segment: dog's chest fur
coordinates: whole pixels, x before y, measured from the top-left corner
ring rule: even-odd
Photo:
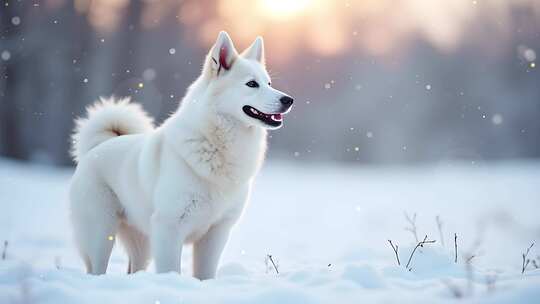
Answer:
[[[263,161],[266,147],[266,130],[259,128],[242,126],[233,119],[225,116],[217,116],[214,120],[199,119],[207,123],[199,125],[183,125],[188,119],[181,114],[164,127],[166,144],[174,148],[171,157],[180,157],[189,168],[188,171],[181,169],[182,174],[193,174],[193,185],[187,187],[183,184],[178,185],[180,189],[178,200],[184,202],[178,211],[177,217],[185,226],[189,232],[188,241],[194,241],[207,231],[210,226],[223,219],[235,219],[241,214],[249,195],[251,184]]]
[[[205,128],[187,136],[180,142],[182,155],[191,168],[202,178],[210,182],[233,188],[235,184],[242,184],[253,178],[258,171],[262,162],[266,148],[266,132],[258,128],[251,128],[241,126],[232,119],[224,116],[218,116],[214,122],[205,126]]]

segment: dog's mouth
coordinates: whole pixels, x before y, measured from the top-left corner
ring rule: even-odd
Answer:
[[[244,113],[250,117],[258,120],[264,123],[269,126],[276,128],[281,126],[283,122],[283,115],[280,113],[274,113],[270,114],[262,112],[253,107],[246,105],[242,108],[244,112]]]

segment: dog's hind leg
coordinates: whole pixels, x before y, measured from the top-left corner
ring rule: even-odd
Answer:
[[[115,241],[115,235],[118,229],[120,208],[116,196],[105,186],[97,182],[97,180],[87,176],[83,179],[74,178],[70,192],[71,214],[74,231],[74,236],[80,253],[85,263],[87,273],[92,274],[104,274],[106,271],[111,252]]]
[[[118,234],[120,240],[124,246],[129,258],[127,274],[134,273],[141,270],[145,270],[148,264],[150,257],[150,251],[148,238],[142,233],[135,228],[131,226],[124,222],[122,222],[119,227]]]

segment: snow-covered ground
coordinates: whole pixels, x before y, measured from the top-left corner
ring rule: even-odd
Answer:
[[[533,241],[540,241],[540,162],[521,162],[486,164],[443,164],[423,167],[381,168],[358,166],[333,166],[268,162],[257,180],[251,203],[234,231],[223,258],[217,279],[201,282],[189,277],[191,255],[187,249],[183,259],[183,276],[174,273],[156,275],[152,270],[131,275],[124,274],[127,261],[120,246],[114,250],[107,276],[87,276],[71,241],[66,195],[71,169],[59,169],[0,160],[0,241],[8,240],[5,260],[0,260],[0,303],[300,303],[425,303],[454,302],[457,295],[468,303],[540,303],[540,272],[530,263],[525,274],[521,274],[522,254]],[[411,219],[416,212],[417,237],[438,240],[415,252],[409,270],[398,266],[388,238],[398,245],[401,263],[405,265],[416,242],[413,234],[405,229],[410,226],[403,215],[406,211]],[[540,262],[540,244],[532,248],[529,257]],[[458,263],[454,263],[454,232],[458,237]],[[268,253],[278,265],[279,275],[266,257]],[[442,239],[437,226],[436,215],[442,223]],[[474,255],[468,268],[465,260]]]

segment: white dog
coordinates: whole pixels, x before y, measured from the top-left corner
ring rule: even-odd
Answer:
[[[293,98],[271,87],[270,78],[265,69],[263,40],[259,37],[241,54],[237,53],[227,32],[220,32],[216,42],[207,55],[201,75],[190,87],[178,110],[159,127],[154,128],[152,121],[139,105],[127,101],[102,100],[88,109],[88,118],[78,120],[74,136],[73,155],[78,164],[70,188],[71,212],[75,239],[89,274],[105,274],[116,235],[122,241],[129,257],[128,274],[147,268],[150,257],[154,257],[156,272],[180,271],[182,244],[193,243],[193,275],[201,280],[215,277],[217,266],[232,227],[241,214],[248,200],[253,180],[263,162],[266,146],[266,129],[276,129],[282,126],[282,115],[291,109]]]

